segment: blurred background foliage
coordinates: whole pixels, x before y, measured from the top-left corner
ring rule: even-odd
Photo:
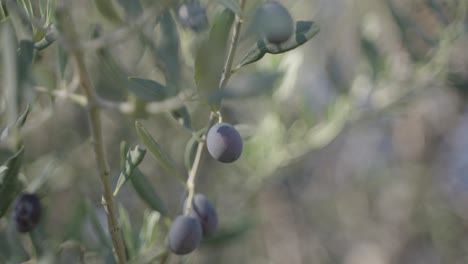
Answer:
[[[206,156],[203,160],[196,188],[214,201],[220,218],[220,229],[217,235],[204,241],[202,247],[187,257],[165,256],[164,251],[168,220],[155,210],[163,203],[169,217],[180,214],[184,188],[168,169],[147,155],[137,169],[152,196],[150,204],[129,184],[123,185],[116,198],[127,253],[135,263],[221,263],[324,263],[367,264],[468,263],[468,113],[466,107],[468,88],[468,0],[295,0],[282,2],[296,20],[315,20],[321,25],[321,31],[313,40],[287,54],[271,55],[236,71],[223,94],[222,120],[237,126],[244,138],[244,151],[239,161],[230,165],[220,164]],[[40,227],[28,236],[15,234],[9,217],[0,218],[0,263],[48,263],[54,254],[58,263],[112,263],[111,244],[101,203],[101,187],[92,148],[83,97],[78,87],[77,73],[60,40],[49,44],[55,33],[55,7],[63,3],[59,0],[22,1],[1,1],[1,58],[0,125],[3,129],[0,156],[2,164],[14,154],[21,138],[25,146],[18,184],[41,195],[46,211]],[[177,1],[95,0],[97,1],[67,1],[90,74],[104,106],[103,128],[114,187],[122,167],[121,141],[126,141],[131,148],[139,142],[134,123],[137,118],[161,147],[180,175],[184,175],[195,141],[191,135],[205,127],[210,108],[200,101],[193,76],[196,51],[208,34],[208,29],[223,7],[238,8],[234,0],[200,1],[206,9],[207,20],[192,30],[177,18]],[[234,64],[238,63],[255,40],[250,33],[249,23],[255,9],[262,1],[248,0],[240,45]],[[20,113],[29,113],[18,138],[13,128]],[[148,79],[165,86],[166,90],[148,89]]]

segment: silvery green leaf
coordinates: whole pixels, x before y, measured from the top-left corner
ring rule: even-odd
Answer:
[[[212,100],[211,95],[218,90],[228,46],[228,43],[231,26],[234,20],[234,14],[230,9],[226,9],[217,16],[210,31],[209,36],[201,45],[196,54],[194,71],[196,84],[201,98],[209,105],[212,111],[218,111],[221,102],[218,100]]]

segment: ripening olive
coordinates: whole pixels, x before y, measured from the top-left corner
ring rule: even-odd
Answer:
[[[214,206],[208,199],[205,195],[201,194],[196,194],[193,198],[191,210],[190,215],[197,218],[200,222],[202,227],[203,235],[205,237],[212,235],[216,230],[218,226],[218,216],[216,210]],[[184,206],[186,203],[184,201]]]
[[[190,216],[180,215],[175,219],[170,228],[168,235],[168,246],[170,250],[174,253],[178,255],[184,255],[190,253],[196,249],[200,243],[202,239],[202,228],[200,223],[198,219],[194,217]]]
[[[268,1],[259,7],[256,11],[255,17],[256,25],[257,32],[261,35],[266,38],[267,41],[274,44],[278,44],[282,43],[286,41],[292,36],[294,27],[294,22],[288,10],[284,6],[279,3],[275,1]]]
[[[226,163],[230,163],[236,161],[240,156],[242,152],[243,146],[242,138],[237,130],[232,126],[228,124],[224,123],[219,123],[211,127],[207,135],[206,142],[208,151],[213,158],[221,162]]]
[[[13,220],[15,224],[17,231],[23,233],[31,231],[40,221],[42,209],[39,197],[35,194],[23,193],[16,200],[13,212]]]

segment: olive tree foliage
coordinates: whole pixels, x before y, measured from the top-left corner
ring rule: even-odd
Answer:
[[[255,134],[253,126],[238,124],[230,125],[232,119],[224,117],[223,102],[269,95],[281,78],[281,71],[259,71],[252,75],[252,65],[267,54],[281,54],[303,45],[320,31],[317,23],[308,19],[294,20],[285,6],[273,1],[220,0],[210,2],[194,0],[162,1],[98,0],[94,1],[40,0],[0,0],[2,79],[1,103],[0,202],[0,262],[15,263],[29,261],[44,263],[71,263],[99,261],[122,263],[166,263],[172,254],[184,255],[192,252],[202,243],[216,243],[234,238],[248,227],[228,227],[217,232],[218,218],[214,204],[202,193],[195,194],[198,172],[203,163],[203,153],[210,153],[215,160],[232,163],[241,157],[243,141]],[[58,164],[59,151],[52,148],[47,153],[27,155],[34,150],[34,144],[28,144],[27,135],[49,120],[59,117],[71,103],[87,114],[89,134],[79,145],[89,144],[88,153],[76,161],[91,159],[99,179],[104,215],[99,214],[99,209],[78,187],[73,191],[81,194],[78,200],[59,213],[70,221],[65,228],[55,225],[49,216],[55,214],[61,201],[52,198],[53,170],[66,164]],[[159,193],[163,186],[154,186],[151,179],[140,166],[145,159],[150,159],[158,164],[162,174],[179,183],[183,190],[175,196],[186,200],[180,208],[170,208]],[[165,114],[171,116],[171,125],[186,133],[185,153],[178,158],[166,151],[171,143],[157,141],[154,135],[165,133],[166,127],[157,127],[159,131],[148,128],[149,120]],[[109,144],[110,134],[106,124],[110,115],[118,115],[132,123],[126,138],[120,144]],[[142,220],[141,226],[134,225],[134,218],[124,206],[122,192],[129,188],[144,202],[147,210],[139,212]],[[72,151],[75,138],[54,138],[55,131],[47,131],[44,136],[56,146]],[[241,91],[229,82],[235,74],[238,82],[245,82]],[[90,226],[95,243],[88,243],[86,226]],[[114,156],[120,157],[120,167],[115,168]],[[275,21],[281,32],[276,32],[270,23]],[[109,149],[120,149],[120,155],[114,155]],[[133,134],[140,143],[132,145],[125,143],[134,141]],[[255,147],[250,146],[249,155],[255,154]],[[57,157],[46,162],[48,154]],[[87,127],[77,126],[81,134]],[[59,125],[57,133],[67,127]],[[34,197],[32,203],[23,197]],[[79,119],[69,121],[78,125]]]

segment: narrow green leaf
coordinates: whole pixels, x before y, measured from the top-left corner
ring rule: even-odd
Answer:
[[[249,49],[239,64],[235,69],[235,70],[239,69],[239,68],[257,61],[264,57],[264,56],[267,52],[264,42],[260,39],[259,41]]]
[[[137,96],[141,99],[147,102],[156,101],[161,101],[167,98],[166,87],[159,83],[152,80],[135,77],[129,77],[129,84],[128,88],[130,92],[131,92]]]
[[[108,231],[104,229],[103,225],[100,222],[98,216],[96,212],[96,208],[88,198],[86,198],[85,201],[85,208],[93,229],[100,242],[100,244],[105,246],[105,248],[110,249],[112,248],[112,243],[108,234]]]
[[[56,61],[57,69],[57,75],[59,76],[60,80],[63,80],[64,78],[65,73],[65,69],[67,65],[68,61],[68,55],[63,45],[56,45],[57,53],[56,52],[57,63]]]
[[[283,43],[279,44],[266,43],[264,40],[258,40],[247,52],[239,64],[234,70],[235,71],[244,66],[260,60],[266,53],[277,54],[286,52],[296,48],[300,46],[312,38],[318,33],[320,29],[319,25],[315,22],[311,21],[298,21],[296,24],[295,31],[294,35],[287,41]]]
[[[168,212],[162,200],[159,196],[146,176],[136,167],[130,180],[135,190],[139,196],[149,207],[158,212],[162,215],[167,215]]]
[[[18,71],[18,83],[21,84],[25,82],[29,77],[31,66],[33,61],[34,53],[34,42],[33,42],[29,40],[21,40],[18,45],[17,55],[17,59],[18,65],[17,63]]]
[[[230,242],[235,239],[240,237],[248,231],[254,225],[253,221],[249,218],[245,218],[247,219],[243,219],[229,227],[221,227],[216,233],[209,237],[203,240],[203,244],[210,245],[220,245],[223,243]]]
[[[16,127],[19,129],[23,127],[26,121],[31,109],[31,105],[29,103],[23,111],[22,113],[21,113],[16,122]]]
[[[228,43],[230,31],[234,18],[234,14],[230,9],[225,9],[222,13],[217,16],[210,31],[209,36],[201,45],[196,54],[194,71],[196,84],[201,98],[207,102],[213,111],[217,111],[220,106],[220,102],[219,98],[211,99],[213,93],[218,90],[228,46]]]
[[[0,183],[0,217],[2,217],[6,212],[10,205],[14,200],[16,196],[20,191],[21,183],[18,178],[18,175],[21,167],[24,154],[24,147],[20,147],[22,148],[12,157],[7,161],[5,165],[7,169]]]
[[[170,94],[168,95],[175,95],[179,91],[180,73],[180,56],[179,51],[180,43],[179,36],[176,24],[169,9],[167,11],[162,14],[161,19],[159,25],[160,27],[158,37],[157,35],[156,52],[158,61],[163,64],[164,68],[164,73],[166,81],[167,88]]]
[[[283,75],[279,72],[256,72],[254,73],[248,73],[244,74],[238,78],[233,79],[223,91],[219,91],[217,95],[225,99],[236,99],[253,98],[251,97],[267,94],[274,90],[276,81]]]
[[[190,131],[192,131],[190,114],[189,113],[187,107],[184,106],[180,108],[171,112],[172,115],[182,126]]]
[[[144,252],[149,249],[154,247],[154,242],[159,238],[160,234],[157,224],[161,218],[161,214],[157,211],[153,211],[149,212],[145,210],[143,219],[143,223],[139,235],[138,241],[139,246],[138,247],[140,252]],[[138,261],[134,263],[139,263]]]
[[[113,4],[112,0],[95,0],[95,3],[98,10],[105,18],[112,22],[119,23],[121,22],[121,19],[118,13]]]
[[[229,9],[236,14],[241,17],[243,16],[241,7],[238,1],[236,0],[217,0],[217,2],[223,5],[227,8]]]
[[[115,189],[113,195],[116,196],[122,187],[132,175],[132,174],[134,170],[142,161],[146,153],[146,149],[142,148],[142,147],[138,145],[132,150],[128,151],[125,155],[125,159],[123,169],[122,169]],[[121,144],[121,151],[126,149],[125,148],[125,144]]]
[[[51,26],[53,27],[48,28],[46,33],[44,37],[39,41],[35,43],[34,44],[34,48],[38,50],[42,50],[48,47],[52,44],[54,43],[57,38],[58,33],[55,28],[55,27]]]
[[[134,258],[136,254],[135,242],[133,234],[132,227],[129,215],[125,207],[120,204],[119,203],[118,207],[120,219],[121,229],[123,239],[128,257],[130,259]]]
[[[2,67],[3,78],[2,82],[4,91],[3,96],[6,96],[4,101],[8,102],[6,109],[8,123],[12,123],[17,118],[18,100],[18,75],[19,77],[18,68],[18,56],[16,55],[17,47],[17,43],[14,29],[12,23],[11,19],[5,19],[2,23],[2,28],[1,26],[2,34],[2,61],[3,65],[7,65],[9,67]]]
[[[23,112],[22,111],[14,124],[9,124],[0,134],[0,141],[5,140],[8,136],[13,135],[13,137],[17,136],[18,131],[23,127],[29,114],[31,106],[28,104],[26,108]],[[2,155],[4,153],[0,153],[0,158]]]
[[[298,47],[302,45],[315,36],[320,30],[320,26],[316,22],[312,21],[298,21],[296,24],[295,32],[293,36],[287,41],[278,45],[270,43],[265,43],[265,48],[268,53],[275,54],[283,53],[289,51]]]
[[[126,163],[126,159],[127,153],[129,149],[128,144],[127,145],[126,141],[122,141],[120,145],[120,171],[124,171]]]
[[[153,156],[167,172],[173,175],[177,175],[176,169],[173,163],[166,154],[165,154],[160,146],[143,126],[137,120],[135,123],[138,136],[143,144],[150,152]]]
[[[135,17],[141,14],[143,9],[142,8],[140,1],[130,0],[117,0],[118,4],[120,4],[123,9],[128,17]]]

